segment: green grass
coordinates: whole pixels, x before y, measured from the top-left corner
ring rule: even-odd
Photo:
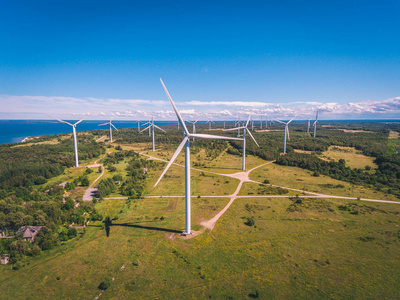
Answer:
[[[280,195],[293,196],[297,194],[299,194],[299,192],[292,191],[290,190],[273,187],[269,185],[261,184],[250,182],[244,182],[242,186],[240,191],[238,195],[244,196],[249,195]]]
[[[399,219],[400,206],[394,205],[369,203],[365,205],[355,201],[345,201],[318,199],[306,199],[293,210],[293,200],[287,198],[271,199],[236,199],[211,233],[206,232],[192,239],[182,240],[173,232],[183,230],[184,199],[156,199],[131,201],[130,206],[123,200],[108,200],[98,204],[97,208],[105,215],[119,218],[114,220],[108,238],[100,222],[92,224],[81,238],[70,241],[53,250],[44,252],[42,256],[26,260],[26,266],[17,271],[11,271],[8,266],[0,266],[0,287],[3,299],[92,299],[100,292],[97,287],[106,277],[116,277],[110,288],[102,294],[101,299],[142,299],[151,298],[182,299],[227,298],[240,299],[247,298],[258,290],[262,299],[277,298],[281,299],[372,298],[396,298],[400,291],[397,283],[400,279]],[[200,199],[193,199],[193,227],[198,227],[199,219],[211,217],[227,203],[227,199]],[[355,206],[360,212],[357,216],[339,209],[340,205]],[[246,217],[255,218],[255,226],[244,225]]]
[[[261,182],[265,179],[270,180],[270,183],[283,187],[288,187],[322,194],[365,198],[396,201],[400,200],[393,195],[373,190],[362,186],[354,185],[354,186],[349,183],[333,179],[327,176],[321,175],[318,177],[311,176],[313,172],[295,167],[282,166],[274,164],[269,164],[253,171],[250,175],[250,179]]]
[[[150,298],[171,299],[247,299],[259,293],[261,299],[395,299],[399,296],[400,264],[400,206],[396,204],[374,203],[351,200],[302,198],[297,203],[295,198],[237,198],[211,231],[205,231],[190,240],[178,237],[185,227],[185,206],[183,197],[161,197],[132,200],[110,199],[96,204],[96,209],[104,216],[113,219],[108,238],[102,222],[93,222],[77,237],[37,257],[24,259],[25,266],[17,271],[10,270],[9,266],[0,266],[0,299],[92,299],[100,293],[98,285],[108,277],[114,277],[110,288],[102,294],[101,299],[146,299]],[[249,178],[261,182],[266,178],[273,184],[325,194],[381,199],[398,200],[393,196],[336,180],[325,176],[315,177],[308,171],[298,168],[269,164],[253,171]],[[184,167],[173,165],[157,187],[153,188],[166,164],[150,169],[146,181],[145,195],[172,196],[184,195]],[[229,177],[191,170],[192,195],[228,196],[235,191],[239,181]],[[192,197],[192,230],[203,231],[200,223],[213,217],[228,203],[229,198]],[[205,169],[225,173],[240,172],[241,157],[224,154],[213,160],[204,159]],[[253,195],[278,192],[278,189],[265,188],[255,183],[244,183],[239,195]],[[103,179],[118,173],[126,177],[126,161],[116,164],[117,172],[106,172]],[[78,177],[83,169],[69,169],[55,180]],[[258,158],[247,156],[248,169],[266,162]],[[148,154],[167,159],[172,156],[173,150]],[[245,225],[248,217],[255,220],[254,226]],[[100,175],[94,167],[95,172],[90,174],[90,180]],[[123,145],[126,149],[140,147],[144,145]],[[184,157],[182,152],[176,162],[183,163]],[[288,196],[294,196],[297,192],[289,191]],[[83,193],[84,188],[78,188],[77,193]],[[200,151],[200,161],[205,153]]]

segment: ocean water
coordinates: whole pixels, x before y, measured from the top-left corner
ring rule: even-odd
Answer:
[[[56,134],[72,133],[72,127],[66,124],[58,122],[54,120],[0,120],[0,144],[20,143],[25,138],[31,136],[36,136]],[[104,129],[108,129],[110,126],[97,126],[100,124],[107,122],[107,120],[98,120],[94,121],[90,120],[86,121],[86,120],[76,126],[77,132],[82,131]],[[114,126],[118,128],[137,128],[137,122],[133,121],[113,121]],[[176,121],[154,121],[157,126],[164,125],[176,124]],[[65,120],[72,124],[78,121],[76,120]],[[142,125],[148,121],[142,121]]]
[[[31,136],[71,133],[73,129],[69,125],[52,120],[0,120],[0,144],[20,143],[25,138]],[[97,126],[100,124],[107,122],[107,120],[86,120],[76,126],[77,131],[84,131],[102,129],[108,129],[108,126]],[[388,124],[393,123],[399,123],[400,120],[395,120],[321,120],[318,124],[336,124],[341,122],[346,123],[384,123]],[[137,128],[137,121],[118,121],[116,120],[112,123],[118,128]],[[177,121],[155,121],[155,124],[159,126],[166,125],[177,124]],[[293,123],[294,124],[307,122],[303,120],[294,120]],[[70,123],[74,123],[78,120],[65,120]],[[148,121],[141,121],[142,125]],[[259,122],[255,120],[255,126]],[[233,122],[228,120],[225,122]],[[215,123],[221,123],[221,121]],[[205,123],[201,121],[200,123]]]

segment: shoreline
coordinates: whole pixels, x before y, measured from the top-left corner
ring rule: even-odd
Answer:
[[[21,141],[18,143],[22,143],[35,139],[37,139],[41,136],[34,136],[36,137],[29,136],[27,137],[26,137]]]

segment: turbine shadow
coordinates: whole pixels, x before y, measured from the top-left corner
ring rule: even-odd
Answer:
[[[124,223],[125,224],[111,224],[111,226],[117,226],[130,227],[142,229],[151,230],[161,231],[175,233],[182,233],[182,231],[175,230],[171,229],[157,227],[145,226],[132,224],[128,224]]]

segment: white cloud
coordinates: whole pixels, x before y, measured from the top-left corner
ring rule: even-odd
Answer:
[[[275,118],[289,119],[296,114],[300,118],[314,118],[316,110],[320,110],[321,119],[354,118],[399,118],[400,112],[400,96],[379,101],[366,100],[341,104],[334,102],[323,103],[316,101],[311,101],[284,103],[274,103],[235,101],[189,101],[176,104],[181,114],[186,118],[203,120],[208,119],[236,118],[240,115],[243,119],[249,114],[253,114],[253,118],[258,119],[262,116],[266,116],[270,119]],[[82,116],[92,113],[91,119],[102,119],[110,117],[119,119],[148,120],[153,113],[155,119],[166,120],[176,120],[175,114],[168,101],[159,100],[125,99],[109,98],[111,99],[63,97],[0,95],[0,118],[18,118],[18,116],[25,118],[47,118],[47,115],[53,115],[60,118],[67,118],[73,116]]]
[[[180,105],[201,106],[226,106],[245,107],[267,107],[272,105],[274,104],[261,102],[256,102],[236,101],[190,101],[186,102],[180,103]]]

